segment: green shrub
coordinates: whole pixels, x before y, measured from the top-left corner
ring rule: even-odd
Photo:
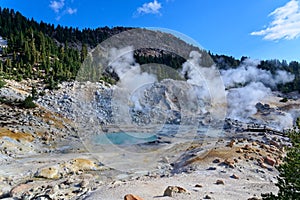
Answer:
[[[35,108],[36,106],[36,105],[33,101],[33,100],[32,96],[27,96],[23,102],[22,103],[22,107],[28,109]]]
[[[284,103],[288,101],[288,99],[286,98],[284,98],[279,101]]]
[[[0,88],[4,87],[6,84],[6,82],[1,79],[0,80]]]

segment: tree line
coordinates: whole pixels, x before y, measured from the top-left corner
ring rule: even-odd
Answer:
[[[52,24],[47,24],[43,22],[38,23],[32,19],[28,19],[12,9],[0,8],[0,35],[8,41],[8,48],[3,48],[1,57],[0,68],[0,73],[4,78],[20,80],[26,78],[43,80],[48,84],[49,88],[54,88],[57,83],[62,81],[73,80],[76,76],[81,64],[88,54],[88,49],[94,47],[98,44],[112,35],[127,29],[118,26],[112,29],[107,27],[94,29],[86,29],[80,30],[77,28],[67,27],[63,27],[59,25],[56,27]]]

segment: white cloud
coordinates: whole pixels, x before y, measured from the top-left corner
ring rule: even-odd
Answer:
[[[260,31],[252,32],[251,35],[265,36],[263,38],[266,40],[278,40],[283,39],[290,40],[298,38],[300,35],[300,4],[298,0],[290,0],[287,4],[274,10],[273,12],[268,15],[274,18],[272,22],[268,25],[268,27]]]
[[[66,6],[65,0],[56,1],[54,0],[55,1],[50,1],[49,7],[57,14],[56,19],[58,21],[65,15],[67,14],[72,15],[76,13],[77,13],[77,9],[75,8],[68,7],[68,1]],[[75,2],[73,1],[75,0],[71,0],[71,3]]]
[[[59,13],[59,12],[64,6],[65,5],[64,0],[59,0],[61,1],[50,1],[50,5],[49,6],[55,13]]]
[[[138,8],[137,11],[140,14],[160,14],[160,9],[162,8],[161,3],[157,2],[157,0],[152,1],[154,2],[144,3],[143,6]]]
[[[66,13],[67,13],[71,15],[77,13],[77,9],[75,8],[76,9],[68,8],[66,9]]]

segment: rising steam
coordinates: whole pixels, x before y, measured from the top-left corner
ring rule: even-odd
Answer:
[[[126,88],[129,92],[133,92],[136,89],[146,84],[153,83],[158,80],[157,79],[155,75],[149,74],[145,72],[142,72],[139,64],[135,62],[134,56],[133,51],[134,53],[134,50],[132,46],[128,46],[121,49],[112,48],[109,55],[110,60],[109,65],[112,69],[118,76],[120,80],[117,85],[122,88]]]
[[[245,122],[249,122],[253,121],[256,116],[254,116],[257,112],[256,104],[263,101],[268,98],[272,98],[273,95],[272,90],[276,89],[277,84],[282,84],[290,82],[294,80],[294,75],[282,70],[277,70],[273,75],[270,71],[262,70],[257,67],[260,61],[256,60],[247,59],[242,62],[240,66],[236,69],[222,70],[221,73],[225,86],[228,90],[227,89],[228,108],[228,112],[227,117],[233,119]],[[293,123],[293,119],[289,113],[283,113],[277,114],[271,113],[272,117],[269,116],[268,121],[260,120],[259,122],[267,124],[279,129],[291,127]]]
[[[200,107],[202,108],[202,114],[210,114],[212,118],[221,120],[226,117],[244,122],[254,122],[267,123],[279,129],[281,129],[292,126],[293,122],[293,117],[288,113],[270,113],[268,117],[262,119],[256,116],[258,112],[256,104],[275,95],[271,92],[276,89],[277,85],[290,82],[294,79],[294,75],[282,70],[277,70],[275,73],[257,68],[261,61],[248,59],[244,60],[238,68],[218,71],[215,65],[208,67],[201,66],[202,60],[202,54],[196,51],[191,51],[188,60],[182,65],[181,75],[187,79],[187,83],[193,86],[188,91],[184,91],[189,93],[189,101],[194,102],[196,98]],[[156,76],[142,71],[140,65],[134,61],[133,47],[126,47],[121,49],[111,49],[110,54],[110,61],[109,66],[118,76],[120,80],[117,84],[118,88],[124,88],[127,92],[128,97],[133,101],[135,110],[142,110],[143,108],[140,103],[143,93],[133,93],[140,88],[146,89],[144,85],[150,85],[158,81]]]

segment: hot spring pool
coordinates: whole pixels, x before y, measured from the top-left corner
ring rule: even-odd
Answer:
[[[158,140],[158,137],[155,135],[147,133],[129,132],[116,132],[114,133],[105,133],[95,136],[94,141],[97,144],[107,144],[124,145],[143,144],[145,143],[154,142]]]

